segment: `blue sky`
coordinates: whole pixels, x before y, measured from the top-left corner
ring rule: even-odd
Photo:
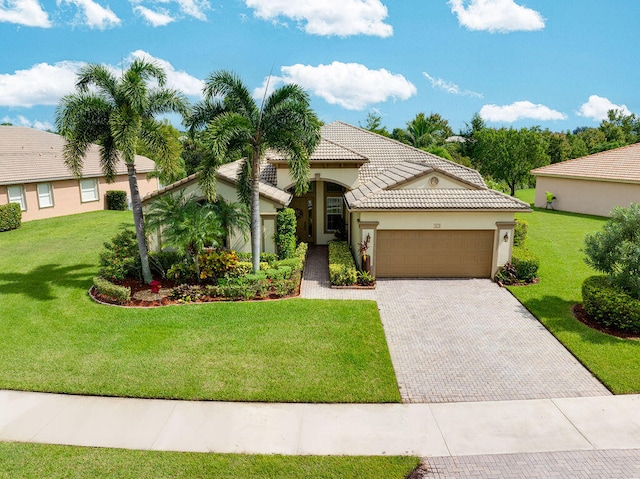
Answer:
[[[313,107],[324,122],[338,120],[364,125],[368,112],[379,114],[387,128],[402,127],[419,112],[441,114],[457,132],[478,111],[489,126],[539,126],[557,131],[597,125],[611,108],[640,115],[640,0],[625,0],[179,0],[0,0],[0,121],[44,129],[53,128],[56,105],[61,96],[72,91],[76,72],[83,63],[103,63],[118,71],[134,57],[154,58],[167,69],[170,85],[187,93],[191,101],[198,101],[203,79],[220,68],[236,71],[260,99],[266,77],[272,74],[271,86],[289,82],[300,83],[311,95]]]

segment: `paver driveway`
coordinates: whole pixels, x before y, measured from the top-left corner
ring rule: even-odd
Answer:
[[[344,299],[375,299],[378,304],[401,394],[404,402],[432,402],[486,401],[610,395],[609,391],[596,379],[510,293],[490,280],[479,279],[463,280],[431,279],[378,280],[376,290],[330,290],[325,249],[313,247],[308,258],[302,290],[302,297]]]

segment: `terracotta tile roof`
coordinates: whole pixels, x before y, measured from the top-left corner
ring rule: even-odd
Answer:
[[[65,142],[64,138],[58,135],[30,128],[15,126],[0,126],[0,184],[15,184],[72,179],[72,175],[64,163],[62,153]],[[103,176],[99,162],[99,149],[98,145],[91,145],[84,161],[83,177],[98,177]],[[143,173],[155,170],[155,162],[143,156],[136,156],[136,171]],[[116,167],[117,174],[127,174],[126,166],[121,160]]]
[[[358,199],[350,191],[344,196],[350,210],[404,210],[409,209],[422,210],[490,210],[525,211],[531,210],[528,204],[496,191],[487,189],[474,190],[460,189],[398,189],[394,190],[380,190]]]
[[[322,137],[368,158],[369,162],[363,165],[359,171],[360,182],[363,183],[398,164],[409,161],[422,163],[446,172],[450,175],[481,187],[485,187],[483,179],[477,171],[463,166],[399,142],[342,122],[333,122],[322,127]]]
[[[588,179],[599,179],[623,182],[640,182],[640,142],[632,145],[601,152],[595,154],[558,163],[532,170],[531,174],[543,176],[566,177]]]

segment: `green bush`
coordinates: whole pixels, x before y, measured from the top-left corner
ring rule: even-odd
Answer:
[[[0,232],[14,230],[21,226],[22,213],[20,205],[16,203],[11,203],[4,205],[0,205]]]
[[[265,271],[267,278],[273,280],[278,280],[287,279],[291,277],[293,270],[290,266],[281,266],[277,268],[271,268]]]
[[[279,259],[285,259],[294,255],[296,248],[296,230],[297,224],[295,212],[292,208],[285,208],[278,212],[276,219],[276,228],[275,241]]]
[[[331,284],[339,286],[350,285],[356,284],[358,279],[357,270],[350,247],[347,242],[341,241],[331,241],[329,244],[329,271]]]
[[[582,287],[583,305],[588,314],[596,321],[604,326],[632,333],[640,333],[640,300],[635,299],[623,290],[610,282],[608,276],[591,276],[584,281]]]
[[[153,252],[149,252],[149,260],[151,271],[154,276],[159,276],[163,278],[167,278],[167,274],[173,265],[184,261],[185,259],[181,254],[175,251],[163,250],[165,251]]]
[[[106,192],[106,201],[108,210],[124,211],[128,208],[127,199],[127,195],[126,191],[118,190],[112,190]]]
[[[258,294],[258,287],[263,280],[258,279],[254,280],[249,280],[245,277],[237,277],[235,278],[223,278],[218,281],[218,289],[220,296],[232,300],[245,300],[254,299]]]
[[[278,260],[277,255],[272,253],[266,253],[264,252],[260,254],[260,263],[272,263]],[[243,262],[247,262],[252,263],[252,254],[249,252],[236,252],[239,261]]]
[[[303,263],[304,264],[308,250],[308,244],[303,242],[301,242],[301,244],[300,242],[296,248],[295,255],[295,256],[301,259]]]
[[[515,223],[514,232],[513,245],[517,247],[518,246],[524,246],[524,245],[528,231],[528,224],[525,220],[516,219]]]
[[[128,277],[139,278],[141,267],[137,238],[136,234],[133,230],[125,229],[116,234],[110,242],[104,244],[105,249],[100,255],[100,263],[99,276],[111,281],[118,280],[122,280]]]
[[[187,303],[190,302],[197,301],[203,297],[206,293],[204,292],[206,291],[202,286],[186,284],[182,284],[172,288],[170,296],[171,299],[176,300]]]
[[[528,250],[522,247],[514,247],[512,257],[512,261],[499,268],[494,279],[503,284],[512,284],[531,283],[537,278],[537,274],[539,267],[539,259]]]
[[[120,286],[112,283],[106,279],[101,277],[94,277],[93,282],[94,289],[100,294],[111,299],[120,304],[127,302],[131,299],[131,291],[129,287]]]

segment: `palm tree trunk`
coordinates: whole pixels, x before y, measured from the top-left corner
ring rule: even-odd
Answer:
[[[252,262],[253,272],[258,273],[260,269],[261,235],[261,222],[259,204],[259,175],[260,163],[259,152],[254,154],[252,169],[251,198],[251,240]]]
[[[141,202],[134,163],[127,163],[127,168],[132,204],[134,220],[141,262],[143,281],[148,285],[152,280],[152,275],[150,270],[146,238],[144,228],[144,221]]]

